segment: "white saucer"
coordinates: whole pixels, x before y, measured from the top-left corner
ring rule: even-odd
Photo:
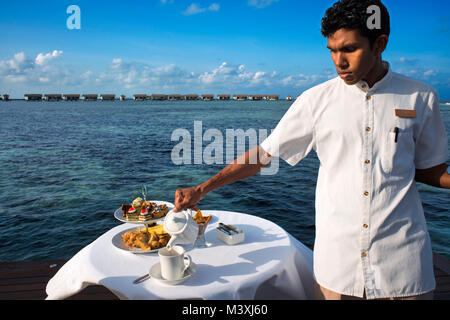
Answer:
[[[189,268],[185,271],[184,275],[181,279],[175,280],[167,280],[162,277],[161,272],[161,268],[160,261],[152,266],[149,273],[151,277],[151,279],[155,279],[161,283],[168,285],[177,285],[185,281],[194,275],[196,271],[196,267],[195,263],[191,262],[191,264]]]

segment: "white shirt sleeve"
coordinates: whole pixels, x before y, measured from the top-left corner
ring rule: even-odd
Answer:
[[[314,120],[308,100],[303,94],[296,100],[280,121],[275,129],[268,138],[261,143],[262,149],[274,157],[280,157],[292,166],[296,165],[302,159],[307,156],[314,146]]]
[[[416,141],[415,162],[416,169],[427,169],[438,165],[444,163],[448,160],[448,139],[444,125],[440,113],[438,94],[434,91],[430,96],[425,112],[422,129],[420,134]]]

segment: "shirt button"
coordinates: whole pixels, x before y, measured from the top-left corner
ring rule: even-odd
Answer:
[[[366,87],[365,83],[364,85],[363,83],[362,88],[365,89]]]
[[[366,257],[367,255],[366,251],[365,253],[364,251],[361,255],[362,257]]]
[[[371,130],[371,128],[370,127],[366,127],[365,131],[366,130],[368,132],[372,131]]]
[[[368,228],[368,225],[367,224],[363,224],[363,228],[366,229]]]
[[[370,164],[371,161],[369,160],[365,160],[365,164]]]
[[[367,95],[366,98],[367,100],[371,100],[371,96],[369,95]]]
[[[368,196],[369,194],[369,192],[365,191],[364,194],[364,196]]]

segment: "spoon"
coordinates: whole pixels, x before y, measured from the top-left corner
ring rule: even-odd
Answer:
[[[147,280],[151,277],[150,274],[147,274],[138,278],[133,281],[133,284],[137,284],[143,282]]]

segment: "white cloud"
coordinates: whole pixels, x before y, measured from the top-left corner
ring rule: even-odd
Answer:
[[[263,66],[249,67],[243,64],[229,62],[225,61],[207,70],[198,71],[194,69],[174,64],[154,65],[150,63],[131,61],[121,57],[111,59],[109,65],[103,68],[97,66],[94,70],[91,66],[74,70],[63,63],[55,63],[56,58],[61,56],[61,51],[56,50],[49,53],[41,53],[34,59],[21,52],[14,54],[11,59],[0,60],[0,85],[6,93],[15,94],[14,90],[20,92],[18,96],[31,92],[101,93],[108,92],[131,95],[137,93],[199,93],[226,93],[265,94],[269,93],[295,95],[315,85],[336,77],[335,70],[329,68],[313,74],[275,70],[271,70]],[[401,64],[405,69],[395,71],[437,86],[450,87],[448,81],[449,77],[445,70],[441,70],[431,66],[427,68],[407,68],[406,60]]]
[[[430,69],[432,70],[428,70],[423,73],[424,76],[427,77],[435,76],[439,74],[439,71],[438,70]]]
[[[32,60],[28,58],[24,52],[19,52],[14,55],[12,59],[4,61],[0,61],[0,71],[2,74],[5,73],[9,75],[22,75],[28,70],[33,68],[34,64]]]
[[[48,53],[39,53],[35,59],[30,58],[23,52],[16,53],[11,60],[0,60],[0,84],[2,81],[4,86],[20,83],[33,87],[34,85],[39,86],[43,84],[61,85],[64,84],[74,84],[74,81],[71,77],[71,72],[64,68],[60,68],[53,65],[52,61],[61,56],[63,52],[60,50],[55,50]]]
[[[35,60],[35,62],[37,65],[41,65],[41,66],[46,64],[50,61],[57,58],[63,54],[63,51],[59,50],[55,50],[51,53],[50,53],[42,54],[44,53],[39,53]]]
[[[73,71],[61,64],[57,65],[51,62],[61,55],[61,51],[56,50],[50,53],[41,54],[35,59],[28,58],[24,52],[16,53],[12,59],[0,61],[0,82],[11,88],[20,84],[28,91],[53,91],[57,90],[75,92],[115,92],[122,95],[124,89],[130,93],[176,93],[204,91],[222,93],[242,92],[257,93],[276,92],[280,89],[293,88],[297,89],[313,82],[318,78],[303,78],[299,76],[283,74],[275,70],[249,70],[244,64],[232,64],[228,62],[223,62],[212,70],[199,73],[173,64],[153,66],[148,63],[131,61],[118,57],[112,59],[107,69],[94,71],[89,69]]]
[[[227,62],[223,62],[218,68],[216,68],[210,72],[206,72],[200,75],[199,78],[200,82],[207,85],[219,82],[222,82],[231,80],[235,82],[244,79],[252,77],[247,73],[245,71],[245,65],[231,65]]]
[[[214,3],[210,5],[208,9],[210,11],[219,11],[220,9],[220,5],[216,3]]]
[[[194,15],[208,11],[212,11],[216,12],[220,10],[220,5],[216,3],[212,3],[209,7],[202,7],[197,3],[192,3],[186,10],[182,12],[182,14],[187,16],[192,15]]]
[[[249,0],[248,3],[249,6],[253,6],[260,9],[264,8],[272,4],[273,3],[280,1],[278,0]]]
[[[405,65],[412,66],[417,65],[417,63],[420,62],[416,59],[413,59],[404,57],[400,57],[399,60],[400,63]]]
[[[206,11],[206,8],[201,8],[198,4],[194,3],[193,3],[183,12],[181,13],[184,15],[193,15],[201,13]]]

